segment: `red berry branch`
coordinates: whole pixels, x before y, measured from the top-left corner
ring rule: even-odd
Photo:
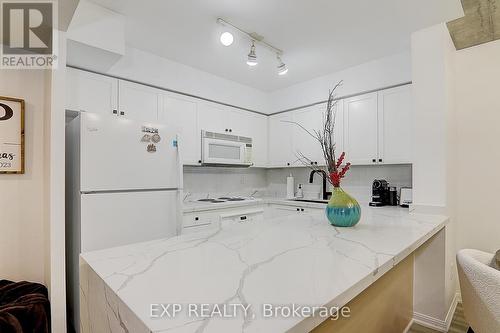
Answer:
[[[330,173],[330,180],[331,182],[334,187],[339,187],[340,185],[341,180],[345,175],[350,168],[351,164],[352,163],[346,163],[344,167],[340,169],[340,168],[345,157],[345,152],[343,152],[340,156],[335,165],[336,167],[334,171]]]

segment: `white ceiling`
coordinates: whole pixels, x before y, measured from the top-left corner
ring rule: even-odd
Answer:
[[[126,40],[129,45],[264,91],[272,91],[368,61],[408,50],[410,46],[410,35],[413,31],[463,16],[460,0],[146,0],[92,0],[96,3],[127,16]],[[256,32],[265,37],[266,41],[285,51],[283,59],[290,69],[286,76],[277,76],[275,55],[268,50],[257,46],[259,65],[250,69],[245,62],[249,49],[249,41],[235,34],[235,41],[231,47],[225,47],[218,41],[222,28],[216,22],[218,16],[250,32]]]

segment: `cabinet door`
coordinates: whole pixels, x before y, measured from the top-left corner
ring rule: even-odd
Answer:
[[[198,128],[198,120],[197,103],[187,98],[184,98],[178,95],[166,93],[161,95],[161,111],[159,115],[160,122],[170,125],[177,129],[180,136],[179,148],[183,164],[188,164],[193,165],[198,164],[201,157],[201,132]]]
[[[372,93],[349,98],[344,100],[344,123],[346,160],[354,164],[372,164],[377,163],[378,156],[377,109],[377,93]]]
[[[312,106],[292,112],[293,121],[297,124],[292,124],[293,146],[293,151],[299,156],[303,155],[313,163],[316,165],[323,165],[325,164],[321,147],[319,141],[315,139],[312,135],[316,136],[316,131],[322,131],[323,123],[323,119],[326,111],[324,109],[317,106]],[[297,161],[296,165],[302,165],[309,162],[304,159]]]
[[[285,121],[293,121],[292,115],[288,112],[286,113],[269,117],[269,133],[268,164],[272,167],[278,167],[291,166],[298,160],[293,151],[293,144],[292,144],[294,125]]]
[[[159,100],[161,92],[160,90],[147,86],[126,81],[120,80],[119,83],[119,113],[120,115],[130,119],[145,121],[154,121],[158,120],[159,108]]]
[[[232,132],[234,131],[228,132],[231,128],[231,124],[235,124],[237,122],[235,112],[231,111],[229,107],[207,102],[200,102],[199,105],[199,113],[198,115],[200,130],[212,131],[212,132],[228,134],[236,134]]]
[[[412,163],[412,139],[413,135],[412,120],[412,107],[413,109],[411,84],[399,87],[385,90],[378,92],[378,111],[379,133],[379,162],[388,164],[405,163]]]
[[[118,83],[117,79],[84,71],[71,68],[67,68],[66,109],[70,110],[96,113],[103,114],[113,114],[117,109]]]
[[[261,115],[254,113],[240,110],[235,113],[236,117],[233,121],[236,123],[229,125],[232,130],[231,134],[235,134],[252,138],[252,157],[254,166],[259,167],[267,167],[268,135],[268,125],[267,116]]]

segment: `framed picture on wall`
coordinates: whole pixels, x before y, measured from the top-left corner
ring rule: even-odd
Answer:
[[[24,174],[25,169],[24,146],[24,123],[25,119],[24,115],[25,109],[25,103],[23,99],[20,99],[0,96],[0,174]]]

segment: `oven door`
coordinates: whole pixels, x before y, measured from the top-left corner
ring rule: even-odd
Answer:
[[[206,165],[224,165],[249,166],[250,164],[245,161],[245,156],[246,144],[242,142],[224,140],[209,138],[204,138],[203,141],[202,153],[203,159],[202,163]]]

